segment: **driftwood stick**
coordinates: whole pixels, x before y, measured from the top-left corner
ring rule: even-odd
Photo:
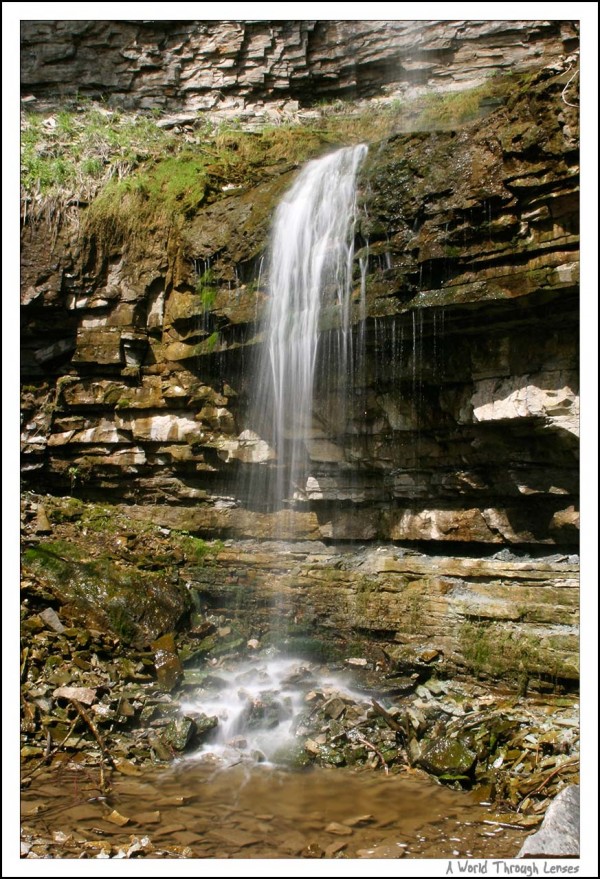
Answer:
[[[481,823],[485,825],[488,825],[500,827],[508,829],[517,829],[522,831],[526,831],[530,829],[530,828],[517,824],[502,822],[495,821],[491,820],[483,820]]]

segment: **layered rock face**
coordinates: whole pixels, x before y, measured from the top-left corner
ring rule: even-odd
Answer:
[[[224,181],[188,213],[182,227],[151,225],[136,237],[85,224],[87,206],[70,206],[71,216],[24,223],[22,255],[23,478],[27,489],[121,506],[128,516],[171,530],[246,542],[220,548],[214,565],[185,570],[184,581],[211,607],[235,605],[264,632],[285,595],[287,632],[301,637],[324,632],[345,651],[369,641],[415,667],[572,681],[577,678],[578,390],[578,162],[576,78],[562,60],[514,83],[501,100],[480,106],[479,118],[458,127],[434,119],[414,132],[400,110],[393,135],[371,146],[360,175],[353,315],[357,366],[352,394],[341,399],[329,341],[339,319],[334,311],[323,311],[312,434],[305,445],[310,468],[293,504],[274,509],[263,488],[276,457],[250,420],[262,318],[269,293],[265,256],[273,211],[297,172],[293,161],[282,160],[254,169],[240,187]],[[543,61],[571,48],[572,26],[556,22],[431,22],[416,30],[413,22],[238,22],[186,24],[165,22],[159,44],[156,22],[37,23],[24,26],[29,49],[60,33],[54,56],[30,65],[25,51],[25,87],[51,103],[78,83],[92,95],[98,85],[83,65],[94,43],[113,72],[97,74],[117,103],[178,109],[206,106],[220,78],[224,108],[266,101],[371,94],[421,81],[438,87],[472,83],[491,67]],[[408,43],[413,54],[399,75],[395,60]],[[361,321],[360,290],[366,284],[366,321]],[[331,55],[337,40],[344,59]],[[349,541],[365,547],[345,553]]]
[[[358,254],[366,273],[367,318],[363,336],[359,319],[360,271],[356,265],[356,350],[364,349],[352,398],[340,399],[326,341],[336,314],[322,313],[323,336],[312,438],[307,443],[310,471],[293,514],[269,509],[259,487],[265,472],[274,465],[272,450],[254,436],[248,420],[267,284],[261,269],[273,209],[294,176],[288,164],[267,167],[254,187],[230,192],[197,209],[177,238],[149,228],[146,239],[104,245],[98,236],[82,240],[73,228],[25,227],[23,252],[24,473],[31,487],[132,503],[176,505],[182,527],[213,536],[280,536],[343,540],[356,539],[574,545],[577,538],[578,337],[577,332],[578,228],[576,112],[562,101],[565,76],[548,69],[501,108],[457,130],[399,134],[372,149],[362,172]]]
[[[70,95],[108,98],[115,105],[141,109],[159,108],[177,112],[216,109],[239,112],[250,105],[293,102],[293,108],[324,99],[369,97],[390,89],[402,93],[422,89],[458,89],[477,84],[494,72],[538,67],[577,47],[578,38],[577,22],[565,21],[302,21],[26,21],[22,22],[21,88],[50,106]]]

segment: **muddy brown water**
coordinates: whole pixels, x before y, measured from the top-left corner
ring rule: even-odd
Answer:
[[[296,772],[260,765],[219,768],[207,762],[186,760],[160,770],[152,769],[135,778],[115,777],[107,802],[101,799],[88,770],[65,767],[35,778],[22,797],[22,823],[25,837],[38,843],[45,840],[48,847],[40,856],[79,857],[83,850],[95,858],[98,842],[126,852],[134,839],[148,838],[152,847],[147,852],[149,857],[185,856],[199,858],[307,858],[311,857],[382,858],[514,858],[526,835],[522,830],[501,826],[492,806],[480,804],[481,794],[451,790],[412,770],[386,776],[381,772],[318,768]],[[114,825],[115,813],[128,822],[122,826]]]

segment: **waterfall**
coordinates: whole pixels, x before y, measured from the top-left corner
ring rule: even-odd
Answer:
[[[307,476],[307,442],[321,433],[314,423],[313,400],[320,325],[331,329],[333,336],[327,368],[335,370],[339,393],[344,394],[352,374],[352,279],[356,214],[356,180],[359,167],[367,152],[365,144],[341,149],[307,164],[281,202],[275,214],[268,271],[270,298],[264,324],[264,344],[254,388],[254,423],[260,426],[259,433],[275,452],[277,460],[275,479],[268,490],[270,503],[275,505],[303,498]]]

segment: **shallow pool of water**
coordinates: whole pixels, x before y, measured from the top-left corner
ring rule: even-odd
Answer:
[[[258,764],[230,766],[186,760],[130,778],[115,775],[112,793],[103,801],[87,769],[73,767],[50,771],[34,780],[23,794],[23,825],[27,835],[63,843],[53,856],[77,858],[85,846],[93,858],[98,850],[93,843],[103,842],[127,850],[135,839],[149,838],[149,857],[172,857],[187,847],[183,856],[202,858],[307,858],[311,857],[384,858],[455,858],[514,857],[525,837],[522,830],[499,826],[491,807],[479,803],[477,794],[446,789],[413,769],[390,775],[369,770],[315,768],[303,771],[291,771]],[[121,827],[114,823],[116,812],[125,823]]]

